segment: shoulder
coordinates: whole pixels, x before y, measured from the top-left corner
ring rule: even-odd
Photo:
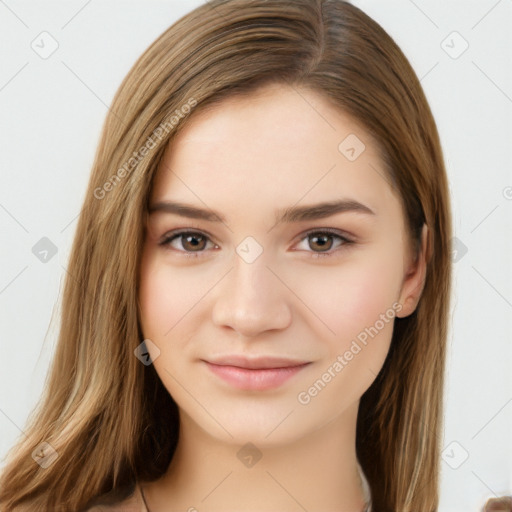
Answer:
[[[106,495],[99,497],[86,509],[82,512],[148,512],[143,500],[141,492],[140,486],[137,482],[135,486],[127,490],[122,498]]]
[[[487,501],[484,507],[484,512],[505,512],[512,511],[512,496],[505,496],[497,498],[492,498]]]

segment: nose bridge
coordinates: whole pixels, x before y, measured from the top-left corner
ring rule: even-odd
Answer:
[[[225,278],[216,297],[214,309],[214,322],[218,325],[227,325],[245,335],[254,335],[269,329],[279,329],[287,326],[291,317],[285,289],[267,265],[272,267],[272,263],[269,259],[270,251],[265,251],[262,246],[251,237],[248,237],[238,245],[232,259],[232,269]]]

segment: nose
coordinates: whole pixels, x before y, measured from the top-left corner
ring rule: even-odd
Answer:
[[[255,337],[266,331],[284,329],[290,325],[292,316],[289,300],[292,293],[283,283],[285,279],[277,277],[279,272],[270,268],[264,251],[255,261],[249,263],[235,253],[233,259],[233,267],[215,288],[213,315],[214,324],[221,327],[229,327],[245,337]]]

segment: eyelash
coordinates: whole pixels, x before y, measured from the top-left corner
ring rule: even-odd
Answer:
[[[321,229],[317,229],[306,232],[299,241],[300,242],[314,235],[329,235],[332,237],[337,238],[343,242],[338,248],[329,250],[328,252],[323,252],[305,251],[308,252],[312,252],[311,257],[316,258],[332,257],[341,249],[350,247],[355,242],[342,235],[341,235],[339,231],[328,228],[323,228]],[[166,234],[159,243],[158,245],[167,248],[173,240],[184,234],[205,237],[207,241],[211,241],[208,235],[204,232],[187,229],[180,230],[176,230]],[[205,252],[205,250],[196,252],[169,248],[169,250],[173,250],[180,253],[184,253],[181,255],[188,258],[194,258],[201,257],[200,255]]]

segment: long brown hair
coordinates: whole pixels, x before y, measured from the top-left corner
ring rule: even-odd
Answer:
[[[379,375],[361,399],[357,427],[356,452],[370,485],[374,511],[437,511],[445,352],[451,281],[451,219],[446,172],[436,125],[418,79],[408,61],[389,35],[361,10],[342,0],[211,0],[172,24],[141,56],[121,84],[106,119],[75,236],[65,282],[59,338],[42,399],[30,417],[25,437],[11,450],[0,483],[0,504],[5,512],[26,505],[26,510],[81,510],[96,497],[111,491],[119,495],[136,481],[154,480],[166,472],[178,439],[178,407],[161,382],[152,365],[144,366],[133,353],[142,340],[137,301],[140,257],[145,234],[144,221],[152,180],[167,143],[181,130],[190,115],[235,94],[247,94],[266,83],[275,82],[314,90],[361,124],[378,144],[391,183],[400,192],[411,238],[418,249],[422,224],[429,226],[427,275],[423,292],[415,312],[406,318],[396,318],[390,352]],[[33,452],[43,442],[57,451],[57,458],[46,469],[34,461]]]

